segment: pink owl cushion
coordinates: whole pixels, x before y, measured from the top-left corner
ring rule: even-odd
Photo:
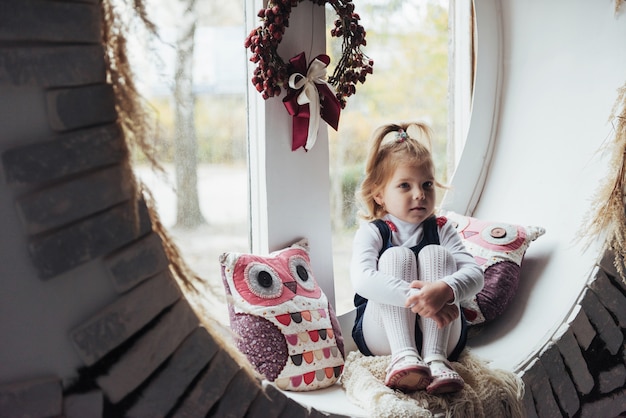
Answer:
[[[485,283],[483,289],[470,301],[463,302],[461,306],[469,325],[476,325],[489,322],[502,314],[513,298],[518,288],[520,271],[523,258],[530,243],[545,233],[544,228],[533,226],[521,226],[497,222],[485,221],[448,211],[445,215],[454,224],[468,252],[472,254],[484,273]]]
[[[335,383],[340,376],[344,365],[344,344],[339,324],[334,312],[325,295],[316,282],[310,266],[307,240],[302,240],[288,248],[274,252],[267,256],[239,253],[224,253],[220,258],[222,277],[228,301],[231,328],[236,335],[236,345],[258,372],[280,389],[295,391],[308,391],[327,387]]]

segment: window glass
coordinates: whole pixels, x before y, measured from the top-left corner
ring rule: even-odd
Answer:
[[[158,161],[163,165],[164,172],[154,171],[141,155],[137,155],[134,166],[136,175],[148,186],[154,198],[159,216],[189,266],[206,284],[201,297],[195,300],[192,293],[188,296],[197,309],[210,310],[210,316],[224,323],[228,321],[218,257],[224,251],[249,251],[248,188],[246,129],[246,56],[242,43],[245,36],[243,0],[223,2],[196,2],[193,10],[185,12],[180,2],[151,0],[150,17],[158,27],[158,38],[138,29],[135,36],[128,40],[139,88],[156,116],[159,128],[155,140]]]
[[[364,84],[358,84],[356,94],[348,98],[346,108],[342,110],[338,133],[329,128],[330,152],[331,205],[333,228],[333,257],[337,311],[341,313],[352,309],[353,292],[349,277],[349,266],[353,236],[358,222],[354,193],[362,178],[368,143],[372,132],[380,125],[397,121],[420,120],[429,124],[434,131],[434,157],[438,179],[445,183],[448,178],[447,145],[448,141],[448,49],[449,41],[447,1],[433,0],[400,0],[392,1],[364,0],[358,2],[356,10],[367,33],[365,52],[374,62],[374,74],[369,76]],[[331,57],[330,74],[334,62],[338,62],[341,52],[341,40],[327,36],[327,51]],[[326,16],[328,28],[332,28],[337,15],[327,6]]]

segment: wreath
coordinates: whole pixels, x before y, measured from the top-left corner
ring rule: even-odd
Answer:
[[[270,0],[266,8],[259,10],[258,15],[262,21],[262,25],[252,30],[245,40],[244,47],[250,49],[252,54],[250,60],[257,65],[251,80],[257,91],[261,93],[264,99],[280,95],[282,88],[288,88],[290,74],[294,71],[291,64],[286,64],[278,54],[277,49],[289,24],[289,19],[292,8],[303,0]],[[337,15],[334,26],[330,32],[331,36],[343,39],[341,57],[328,81],[335,90],[335,94],[342,108],[346,107],[346,98],[356,93],[356,84],[365,82],[367,74],[373,74],[373,61],[362,52],[361,47],[366,45],[366,30],[359,24],[360,16],[354,12],[355,7],[351,0],[310,0],[314,3],[323,6],[326,2],[332,6]]]
[[[331,61],[327,55],[321,54],[314,58],[308,66],[304,52],[292,58],[286,64],[278,54],[277,49],[289,24],[290,11],[302,0],[269,0],[266,8],[259,10],[258,15],[262,21],[262,25],[252,30],[245,40],[244,46],[252,52],[250,61],[257,64],[251,80],[254,86],[264,99],[280,95],[283,87],[289,91],[283,101],[288,112],[293,118],[292,150],[302,147],[306,150],[310,149],[316,141],[321,118],[337,131],[341,108],[345,108],[347,98],[356,92],[356,84],[365,82],[367,74],[373,73],[373,61],[362,52],[361,47],[366,45],[364,28],[359,24],[360,16],[354,12],[354,5],[351,0],[310,0],[317,5],[331,4],[338,16],[331,31],[331,36],[343,38],[342,55],[330,78],[326,81],[326,68]]]

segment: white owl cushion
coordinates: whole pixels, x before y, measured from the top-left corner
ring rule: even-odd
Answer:
[[[462,303],[462,308],[469,325],[476,325],[486,323],[500,316],[512,300],[518,288],[522,260],[530,243],[545,233],[544,228],[533,226],[523,226],[491,221],[486,221],[452,212],[445,212],[444,216],[453,222],[468,252],[472,254],[484,273],[485,281],[484,287],[473,300]]]
[[[328,387],[337,381],[343,370],[345,353],[342,335],[337,318],[324,293],[318,285],[311,270],[307,240],[302,240],[288,248],[263,256],[241,253],[224,253],[220,258],[223,282],[227,296],[231,327],[235,334],[237,346],[259,373],[282,390],[307,391]]]

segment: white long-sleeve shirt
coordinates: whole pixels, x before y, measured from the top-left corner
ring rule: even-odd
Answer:
[[[356,293],[365,298],[379,303],[405,307],[406,300],[410,295],[420,291],[411,287],[409,283],[399,278],[381,272],[377,269],[379,253],[383,246],[383,239],[378,229],[372,222],[362,221],[355,235],[354,239],[350,273],[352,285]],[[459,302],[471,298],[482,289],[484,282],[484,276],[482,271],[475,261],[472,255],[467,252],[454,226],[449,221],[438,229],[440,244],[446,248],[453,256],[456,262],[457,271],[453,274],[442,279],[452,288],[455,297],[454,301]],[[391,232],[391,242],[395,246],[413,247],[421,241],[424,234],[422,224],[407,223],[389,214],[382,219],[391,221],[398,230]]]

